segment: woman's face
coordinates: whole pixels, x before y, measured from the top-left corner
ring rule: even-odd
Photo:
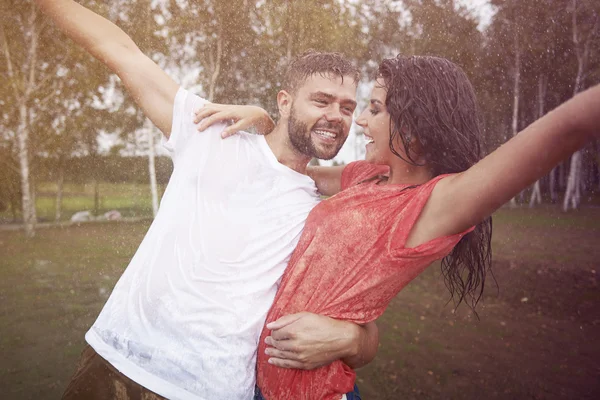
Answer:
[[[387,90],[384,88],[382,80],[378,79],[376,82],[371,94],[369,106],[363,111],[356,121],[357,124],[363,128],[366,141],[366,161],[377,164],[388,164],[396,156],[391,152],[389,144],[390,138],[390,116],[385,105]]]

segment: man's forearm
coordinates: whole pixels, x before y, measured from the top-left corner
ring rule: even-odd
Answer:
[[[373,360],[376,354],[379,342],[378,328],[373,321],[363,326],[350,322],[307,312],[303,312],[295,314],[287,315],[266,325],[271,331],[271,335],[264,340],[269,347],[265,351],[269,357],[269,362],[282,368],[313,369],[332,363],[337,360],[341,360],[353,368],[360,368]]]
[[[38,7],[55,22],[58,27],[69,37],[96,58],[105,64],[112,70],[118,74],[115,48],[122,48],[121,55],[128,51],[140,51],[128,35],[113,23],[71,0],[35,0]]]
[[[341,360],[354,369],[360,368],[370,363],[375,358],[379,343],[379,335],[378,328],[374,321],[363,326],[357,325],[354,327],[349,326],[349,328],[354,329],[356,333],[353,335],[353,339],[348,351],[350,353]]]

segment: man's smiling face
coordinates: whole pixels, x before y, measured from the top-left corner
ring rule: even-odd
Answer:
[[[356,106],[356,86],[353,77],[315,74],[306,79],[303,85],[299,87],[294,95],[288,119],[288,132],[290,141],[296,151],[302,154],[321,159],[331,159],[336,156],[347,138]]]

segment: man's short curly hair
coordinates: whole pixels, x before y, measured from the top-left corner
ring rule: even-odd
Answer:
[[[360,79],[360,71],[354,64],[340,53],[332,52],[319,52],[310,50],[294,58],[289,64],[287,68],[282,88],[290,93],[294,93],[304,82],[308,78],[317,74],[325,78],[338,77],[351,77],[356,86]]]

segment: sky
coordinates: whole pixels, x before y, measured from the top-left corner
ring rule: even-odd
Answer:
[[[478,17],[480,21],[479,29],[483,29],[488,26],[494,13],[493,6],[489,2],[489,0],[458,0],[458,3],[464,6]]]

